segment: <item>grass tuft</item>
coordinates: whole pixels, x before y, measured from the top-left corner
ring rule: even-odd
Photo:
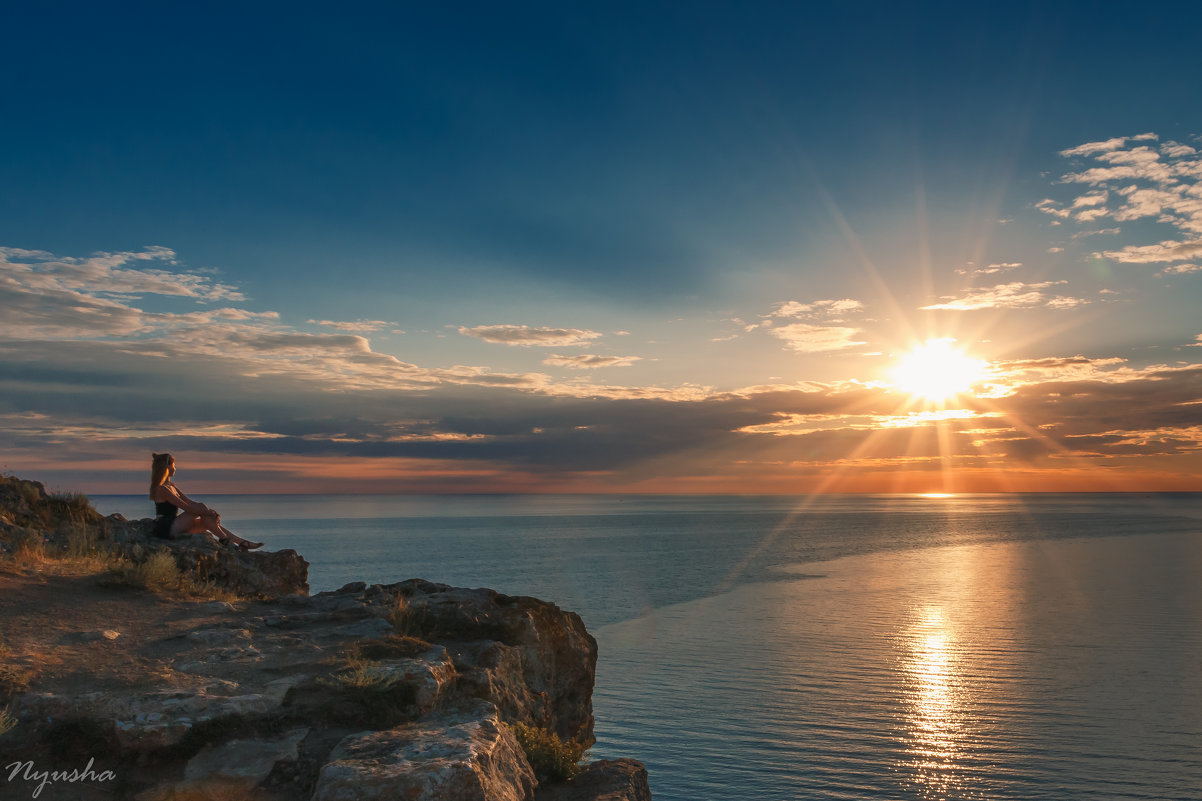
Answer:
[[[386,618],[392,625],[396,633],[402,637],[409,637],[421,639],[426,627],[427,617],[427,610],[425,606],[413,606],[405,596],[398,594],[395,598],[394,604]]]
[[[586,748],[583,744],[575,741],[564,742],[557,734],[544,729],[519,722],[507,724],[515,735],[539,781],[557,782],[571,779],[579,773]]]
[[[322,681],[328,686],[349,690],[369,692],[387,692],[395,685],[396,679],[388,674],[378,661],[365,659],[357,655],[348,656],[346,664],[343,668]]]
[[[170,550],[156,550],[139,563],[119,558],[112,559],[107,574],[100,580],[104,586],[127,587],[146,590],[162,596],[200,600],[218,600],[230,602],[241,600],[240,595],[218,586],[214,581],[198,581],[184,574],[178,567]]]
[[[0,710],[0,736],[2,736],[16,727],[18,720],[7,708]]]
[[[26,692],[29,688],[32,675],[30,671],[10,664],[0,665],[0,698],[10,698]]]

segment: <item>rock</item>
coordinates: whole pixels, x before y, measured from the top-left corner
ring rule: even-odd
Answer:
[[[554,732],[564,739],[593,744],[592,695],[598,646],[578,615],[536,598],[507,596],[488,589],[461,589],[415,579],[384,587],[389,593],[377,600],[375,596],[363,603],[377,606],[381,615],[390,614],[406,632],[434,642],[457,642],[456,665],[480,696],[494,702],[504,715]]]
[[[535,801],[652,801],[646,768],[640,763],[631,759],[597,761],[589,764],[571,781],[540,786],[535,795]]]
[[[111,641],[120,638],[120,633],[115,630],[107,629],[109,630],[99,630],[80,632],[64,635],[63,640],[64,643],[90,643],[104,640]]]
[[[291,729],[281,737],[269,740],[230,740],[218,746],[210,746],[203,749],[187,763],[185,770],[185,786],[176,786],[176,790],[186,789],[188,783],[199,783],[212,780],[241,786],[242,792],[248,792],[266,779],[279,761],[298,761],[298,745],[311,730],[307,727]]]
[[[188,540],[160,540],[158,545],[172,551],[179,569],[198,582],[211,582],[218,587],[243,597],[271,598],[308,591],[307,573],[309,564],[292,549],[272,552],[256,551],[245,552],[208,543],[193,543]]]
[[[454,712],[390,730],[350,735],[338,744],[321,772],[311,801],[451,801],[525,801],[532,798],[536,778],[512,732],[502,725],[495,709],[490,706]]]

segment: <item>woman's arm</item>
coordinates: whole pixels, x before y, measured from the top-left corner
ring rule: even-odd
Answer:
[[[171,503],[186,512],[196,515],[204,515],[212,512],[208,507],[192,500],[182,493],[173,484],[165,483],[159,487],[158,494],[161,500]]]

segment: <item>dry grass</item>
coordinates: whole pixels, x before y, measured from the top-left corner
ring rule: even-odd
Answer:
[[[425,606],[412,606],[404,595],[397,594],[393,606],[386,618],[393,627],[395,632],[402,637],[421,638],[427,621],[427,611]]]
[[[387,674],[380,662],[363,658],[355,652],[347,656],[345,664],[342,669],[321,681],[328,686],[359,691],[384,692],[392,688],[396,682],[395,678]]]
[[[16,727],[18,721],[7,708],[0,710],[0,736],[2,736]]]
[[[0,665],[0,697],[7,698],[22,694],[28,690],[32,676],[29,670],[9,664]]]
[[[170,550],[161,550],[150,553],[143,561],[135,562],[120,558],[109,560],[107,572],[101,582],[104,586],[127,587],[146,590],[166,598],[200,600],[217,600],[231,602],[242,600],[241,596],[218,586],[212,581],[197,581],[184,574],[178,567]]]

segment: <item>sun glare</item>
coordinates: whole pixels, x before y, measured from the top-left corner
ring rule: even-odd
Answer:
[[[984,362],[971,358],[953,346],[955,340],[948,338],[927,340],[902,356],[891,372],[892,381],[896,387],[913,395],[931,401],[944,401],[958,394],[966,392],[984,376]]]

